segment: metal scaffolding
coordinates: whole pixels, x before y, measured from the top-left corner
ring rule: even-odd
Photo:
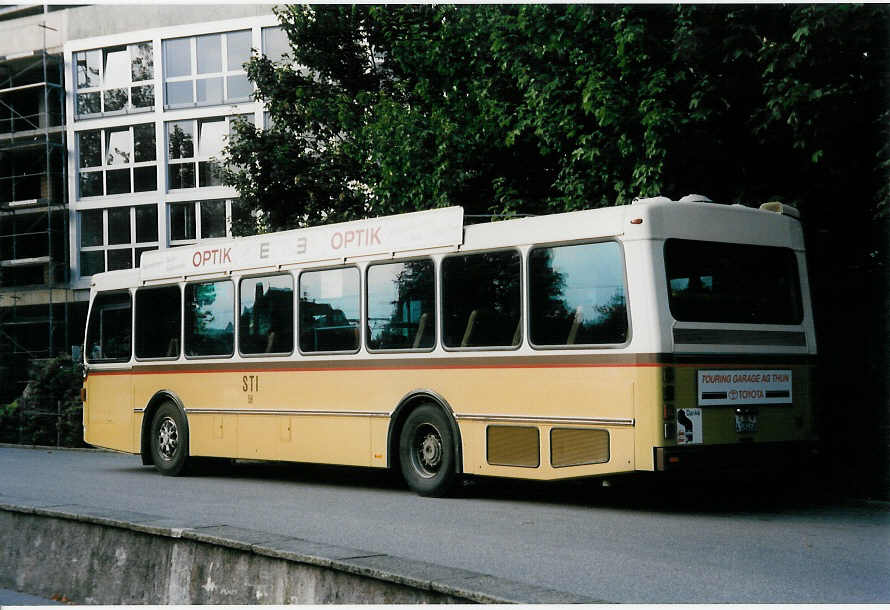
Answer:
[[[30,52],[0,59],[0,365],[21,358],[31,360],[51,357],[64,350],[68,342],[68,218],[66,178],[64,63],[61,52],[49,53],[46,42],[46,31],[51,28],[46,22],[47,8],[44,4],[42,28],[43,48]],[[0,388],[0,393],[12,394],[23,387],[23,380],[7,373],[4,377],[17,387]]]

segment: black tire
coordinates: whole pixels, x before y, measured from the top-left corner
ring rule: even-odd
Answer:
[[[431,404],[423,404],[410,413],[402,426],[399,437],[399,451],[400,465],[403,477],[409,487],[421,496],[438,497],[446,495],[457,479],[455,460],[456,456],[454,438],[449,421],[441,409]]]
[[[165,402],[157,410],[152,421],[150,436],[151,454],[155,468],[163,475],[172,476],[177,476],[185,474],[189,459],[189,439],[187,422],[179,409],[172,402]]]

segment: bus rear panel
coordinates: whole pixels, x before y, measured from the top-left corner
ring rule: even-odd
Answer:
[[[663,436],[654,446],[653,469],[668,472],[742,472],[795,469],[806,463],[816,451],[812,406],[814,397],[813,386],[814,350],[808,299],[800,278],[805,277],[803,253],[786,246],[718,242],[667,237],[663,245],[665,289],[672,324],[669,338],[673,348],[665,357],[661,373],[662,394],[661,415]]]

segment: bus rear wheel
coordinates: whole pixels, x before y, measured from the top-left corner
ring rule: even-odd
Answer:
[[[151,429],[151,453],[154,465],[161,474],[171,476],[176,476],[184,474],[189,459],[188,452],[188,431],[187,424],[180,410],[173,403],[167,402],[160,406],[153,417]]]
[[[446,495],[456,480],[455,455],[454,440],[449,421],[439,408],[431,404],[423,404],[408,415],[401,429],[399,440],[399,455],[402,474],[409,487],[421,496],[438,497]]]

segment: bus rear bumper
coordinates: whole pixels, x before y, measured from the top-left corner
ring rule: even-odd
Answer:
[[[677,447],[655,447],[655,470],[659,472],[696,473],[739,472],[789,470],[805,469],[812,466],[821,453],[818,441],[792,441],[790,442],[752,443],[724,445],[701,445]]]

